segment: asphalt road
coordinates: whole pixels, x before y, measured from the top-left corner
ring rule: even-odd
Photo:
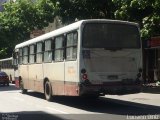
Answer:
[[[151,105],[145,106],[141,105],[143,104],[138,104],[130,102],[128,102],[120,100],[114,100],[110,98],[104,97],[99,97],[101,98],[95,100],[93,99],[89,99],[77,97],[63,97],[65,96],[54,97],[53,101],[51,102],[46,101],[43,94],[30,91],[26,94],[21,94],[20,90],[19,90],[13,86],[15,85],[10,85],[9,87],[5,86],[0,86],[0,120],[61,120],[65,119],[70,120],[122,120],[131,119],[130,115],[131,116],[141,116],[138,118],[142,118],[143,116],[154,115],[160,115],[160,107],[152,106]]]

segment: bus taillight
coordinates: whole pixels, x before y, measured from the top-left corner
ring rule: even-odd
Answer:
[[[87,74],[83,73],[85,74],[82,74],[82,79],[84,80],[88,80],[88,78]]]
[[[81,73],[82,76],[82,80],[88,80],[88,76],[86,72],[86,69],[82,69],[81,71],[82,75]]]
[[[81,78],[84,86],[85,85],[90,85],[92,83],[88,80],[88,76],[85,69],[82,69],[85,71],[81,71]]]

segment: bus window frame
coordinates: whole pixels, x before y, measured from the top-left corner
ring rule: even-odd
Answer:
[[[66,41],[65,50],[65,54],[66,58],[65,56],[66,61],[76,61],[77,59],[78,46],[78,31],[76,30],[69,32],[66,34]],[[77,49],[76,52],[76,56],[77,57],[73,58],[73,51],[72,52],[72,57],[71,55],[72,58],[67,58],[67,50],[68,48],[72,48],[75,49],[76,48]],[[76,44],[67,45],[68,40],[67,35],[70,35],[68,34],[73,34],[72,38],[73,36],[73,41],[72,41],[74,44],[74,36],[76,33]]]
[[[44,41],[40,41],[42,42],[38,42],[36,43],[36,63],[39,64],[43,63],[43,59],[44,45]],[[38,51],[38,47],[37,49],[38,46],[37,45],[39,44],[43,45],[41,47],[41,51]],[[38,62],[37,60],[38,60],[37,56],[38,58],[38,54],[39,56],[41,53],[41,61]]]
[[[54,39],[54,62],[63,62],[65,58],[65,48],[64,50],[65,46],[64,48],[65,44],[64,46],[65,40],[65,35],[63,34],[61,35],[55,36]],[[57,50],[61,50],[63,54],[63,55],[59,57],[63,57],[59,60],[56,60],[56,51],[59,51]],[[62,37],[61,47],[60,48],[56,48],[56,39]]]
[[[22,48],[19,48],[18,57],[18,64],[22,65],[23,63],[23,52]]]
[[[33,64],[36,63],[36,44],[33,44],[29,45],[29,64]],[[31,62],[31,57],[34,57],[34,62]],[[33,45],[33,52],[31,54],[31,48]]]
[[[28,46],[24,46],[22,50],[23,52],[22,51],[23,56],[23,60],[22,64],[24,64],[24,65],[29,63],[29,47]],[[27,49],[26,51],[24,50]],[[26,61],[25,62],[25,60],[26,60]]]
[[[52,46],[53,41],[52,38],[50,38],[44,41],[44,47],[43,60],[44,63],[51,63],[53,59],[53,53],[54,55],[53,50],[53,44]],[[46,49],[46,42],[49,41],[50,41],[50,49]],[[47,54],[47,58],[50,58],[48,57],[50,53],[51,55],[50,59],[46,59],[45,56],[45,54]]]

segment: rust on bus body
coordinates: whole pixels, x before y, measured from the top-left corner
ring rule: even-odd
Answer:
[[[65,86],[64,90],[65,88],[65,95],[74,96],[78,96],[79,94],[79,88],[77,83],[75,81],[74,85],[73,83],[69,84],[71,83],[66,83]]]
[[[57,81],[59,82],[54,82],[50,83],[52,84],[52,94],[55,95],[63,95],[78,96],[79,95],[79,91],[78,93],[79,89],[78,84],[76,82],[72,83],[71,82]]]

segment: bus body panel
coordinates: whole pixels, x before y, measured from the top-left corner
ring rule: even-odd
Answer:
[[[55,95],[64,95],[64,78],[65,80],[64,73],[64,62],[57,62],[59,63],[54,64],[56,63],[47,63],[43,64],[44,79],[46,78],[51,82],[52,86],[52,92],[53,90],[52,94]]]
[[[31,89],[36,91],[43,92],[43,65],[41,64],[30,64],[29,66],[28,64],[29,70],[29,74],[28,72],[29,78],[29,83],[28,81],[29,87],[28,85],[29,88],[27,89]]]
[[[142,67],[141,64],[140,50],[126,50],[121,51],[117,52],[119,53],[110,52],[106,51],[106,56],[100,57],[100,53],[102,56],[103,52],[102,51],[96,56],[98,57],[90,55],[90,58],[84,59],[82,59],[82,63],[84,63],[82,70],[84,67],[87,71],[88,79],[92,87],[94,86],[93,91],[94,93],[94,89],[97,92],[104,92],[108,91],[108,92],[115,89],[115,92],[119,90],[123,89],[123,86],[126,90],[131,90],[131,94],[132,93],[132,89],[136,90],[138,88],[135,82],[137,78],[138,69]],[[89,91],[85,91],[83,94],[87,93]],[[116,93],[112,92],[109,94],[113,93],[114,94]],[[87,86],[89,90],[89,88],[91,87]],[[124,93],[126,92],[124,91],[123,91]],[[91,51],[94,52],[96,51]],[[135,89],[134,87],[135,85]]]
[[[139,33],[139,30],[137,26],[132,24],[121,23],[115,22],[116,23],[101,21],[97,21],[97,24],[96,22],[84,22],[81,28],[82,33],[81,38],[81,48],[80,71],[84,70],[85,68],[85,73],[80,72],[79,74],[81,79],[80,92],[81,95],[86,94],[120,94],[126,94],[140,92],[141,87],[140,83],[142,79],[141,77],[137,77],[138,74],[143,74],[139,72],[139,68],[142,68],[142,53],[140,44],[140,40],[139,38],[137,42],[137,43],[133,41],[136,37],[136,35],[138,39]],[[115,30],[115,35],[111,32],[109,32],[116,28],[116,25],[122,28],[123,24],[126,28],[129,26],[134,29],[137,30],[137,34],[131,35],[133,36],[128,36],[127,32],[133,32],[132,30],[128,29],[126,33],[125,29],[119,30]],[[133,48],[129,48],[129,46],[126,46],[128,44],[124,44],[127,48],[119,47],[118,45],[123,43],[118,42],[119,39],[123,40],[123,36],[126,41],[127,42],[132,41],[131,46],[133,43]],[[100,26],[94,27],[90,27],[88,30],[92,32],[88,34],[86,30],[85,31],[87,23],[91,26],[95,24],[96,23],[96,25],[99,23],[101,27],[99,30],[103,33],[106,29],[106,33],[101,34],[100,31],[96,32],[96,30]],[[102,43],[105,41],[100,42],[100,40],[104,38],[104,36],[108,37],[104,40],[108,40],[112,39],[114,40],[107,42],[109,43]],[[88,39],[83,40],[85,38],[83,34],[89,35]],[[90,39],[84,48],[83,44],[87,42],[84,41],[87,40]],[[115,42],[116,34],[119,36],[116,40],[118,43]],[[83,79],[84,74],[86,77],[87,75],[87,79]],[[110,44],[114,47],[113,48],[110,46],[105,44]],[[112,24],[114,24],[113,28],[110,26]],[[108,32],[112,34],[109,36]],[[106,24],[110,24],[108,27]],[[95,42],[97,44],[92,44]],[[103,47],[101,49],[101,46],[105,46]],[[109,28],[108,30],[107,27]],[[103,31],[101,30],[104,29]],[[89,45],[91,44],[92,46]]]
[[[137,74],[138,70],[141,66],[138,58],[140,58],[140,51],[138,50],[125,50],[112,52],[105,50],[101,50],[96,53],[96,51],[92,51],[92,49],[90,54],[91,54],[89,59],[84,59],[84,61],[86,65],[86,69],[89,70],[88,73],[89,71],[88,75],[91,80],[92,81],[96,83],[101,83],[109,81],[120,81],[123,79],[136,79]],[[101,54],[98,54],[99,53]],[[98,81],[99,79],[99,82]]]
[[[66,61],[65,64],[65,95],[71,95],[73,96],[78,95],[78,87],[79,79],[77,79],[78,77],[78,73],[77,69],[78,71],[77,65],[78,67],[78,62],[76,61]]]
[[[23,81],[24,86],[22,86],[26,89],[30,88],[29,85],[29,66],[27,65],[20,65],[18,69],[20,77]]]

